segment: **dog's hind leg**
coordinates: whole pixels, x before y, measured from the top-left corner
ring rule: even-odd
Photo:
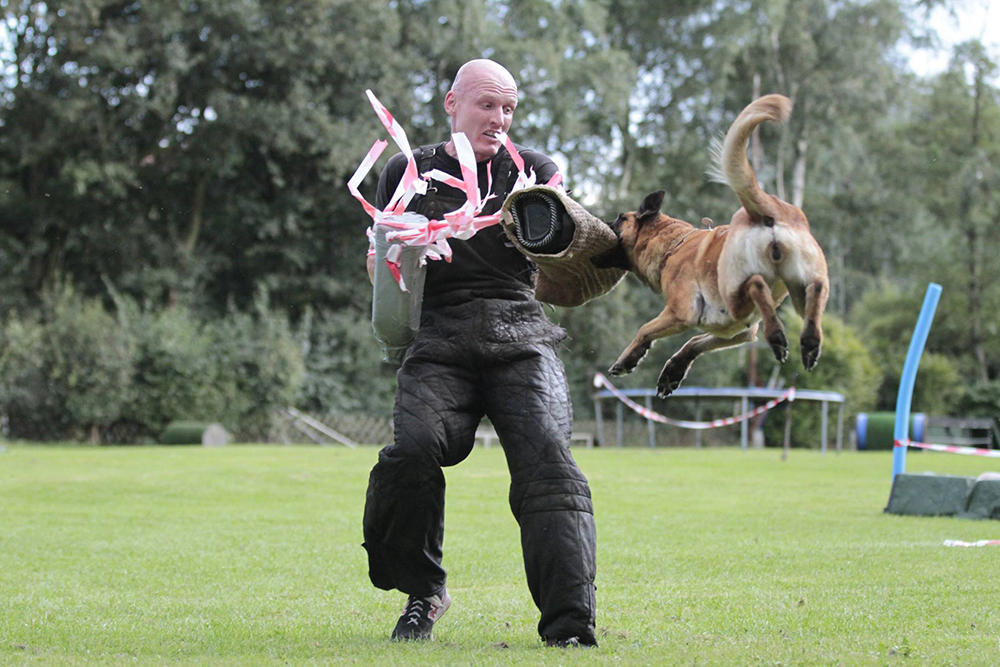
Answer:
[[[744,283],[743,290],[759,311],[763,322],[763,333],[778,362],[783,363],[787,360],[788,352],[788,345],[783,326],[776,314],[776,308],[770,288],[761,275],[754,275]]]
[[[759,323],[754,323],[751,327],[731,338],[723,338],[709,334],[703,334],[693,337],[666,362],[659,377],[657,386],[658,396],[665,398],[678,388],[686,377],[693,362],[702,354],[736,346],[756,340],[756,334]]]
[[[656,339],[682,332],[690,328],[689,324],[674,314],[668,306],[655,318],[642,326],[633,340],[620,355],[618,359],[609,370],[610,375],[623,375],[631,373],[648,351]]]
[[[827,300],[829,296],[829,287],[826,278],[817,278],[804,286],[790,287],[790,293],[796,310],[804,319],[800,343],[803,366],[807,371],[811,371],[816,365],[820,356],[823,337],[821,322]]]

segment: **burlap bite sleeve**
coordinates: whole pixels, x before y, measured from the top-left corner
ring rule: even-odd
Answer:
[[[539,267],[535,284],[535,296],[540,301],[558,306],[573,307],[581,305],[612,290],[624,276],[626,272],[618,268],[598,269],[592,263],[590,259],[612,248],[618,243],[617,237],[606,223],[592,215],[560,189],[540,185],[516,191],[507,198],[502,208],[502,224],[507,235],[517,249]],[[511,210],[518,198],[530,193],[542,194],[556,199],[563,225],[571,225],[574,231],[569,246],[557,253],[547,254],[532,252],[520,242],[515,217]]]

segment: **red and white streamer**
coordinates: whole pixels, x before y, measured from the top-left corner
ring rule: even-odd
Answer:
[[[969,447],[938,444],[933,444],[909,441],[910,440],[902,441],[896,440],[893,447],[911,447],[936,451],[967,455],[973,455],[996,458],[1000,458],[1000,450],[992,450]]]
[[[598,388],[604,387],[631,409],[642,416],[652,421],[694,430],[703,430],[732,425],[747,420],[764,413],[786,400],[795,401],[795,388],[793,387],[780,396],[744,414],[726,418],[703,422],[680,420],[669,418],[636,403],[615,387],[611,383],[602,373],[597,373],[594,378],[594,386]]]
[[[499,212],[486,216],[482,215],[484,204],[498,195],[490,191],[484,198],[478,188],[478,169],[473,148],[464,133],[453,134],[452,138],[461,170],[461,179],[435,169],[421,175],[405,132],[400,124],[370,90],[365,90],[368,98],[384,127],[407,159],[406,169],[386,207],[381,211],[365,200],[358,187],[370,171],[389,142],[377,140],[348,182],[348,189],[375,223],[392,226],[395,230],[386,234],[386,240],[399,242],[390,248],[386,261],[390,271],[403,291],[407,291],[399,266],[400,244],[423,248],[419,264],[424,264],[427,259],[451,261],[452,252],[447,239],[467,240],[480,230],[498,223],[501,216]],[[402,214],[414,196],[426,193],[427,183],[431,178],[465,193],[467,201],[456,210],[444,214],[444,220],[429,220],[425,222],[403,222],[393,218]],[[532,170],[525,171],[525,162],[506,133],[501,133],[500,140],[506,147],[519,173],[511,192],[534,185],[536,177]],[[370,227],[367,232],[370,240],[368,255],[374,255],[374,231]],[[562,178],[557,172],[546,185],[559,188]],[[492,189],[492,174],[488,164],[488,188]]]
[[[1000,546],[1000,539],[995,540],[981,540],[974,542],[968,542],[956,540],[944,540],[944,546],[949,547],[977,547]]]

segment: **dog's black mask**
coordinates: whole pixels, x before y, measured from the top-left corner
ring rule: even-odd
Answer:
[[[631,267],[626,253],[619,239],[619,242],[612,248],[599,255],[592,257],[590,261],[596,268],[603,269],[616,268],[628,271]]]

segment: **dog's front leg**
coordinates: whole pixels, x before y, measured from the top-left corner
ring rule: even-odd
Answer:
[[[709,334],[703,334],[693,337],[666,362],[659,377],[657,386],[658,396],[665,398],[678,388],[686,377],[694,361],[702,354],[736,346],[756,340],[757,322],[750,327],[732,338],[723,338]]]
[[[776,308],[770,288],[761,275],[754,275],[745,282],[743,286],[747,296],[754,304],[762,317],[763,323],[764,336],[772,350],[777,361],[782,364],[787,360],[788,352],[788,345],[783,326],[776,313]]]
[[[672,313],[668,306],[655,318],[642,326],[633,340],[609,370],[609,374],[615,376],[631,373],[648,351],[655,340],[667,336],[682,332],[689,327]]]

